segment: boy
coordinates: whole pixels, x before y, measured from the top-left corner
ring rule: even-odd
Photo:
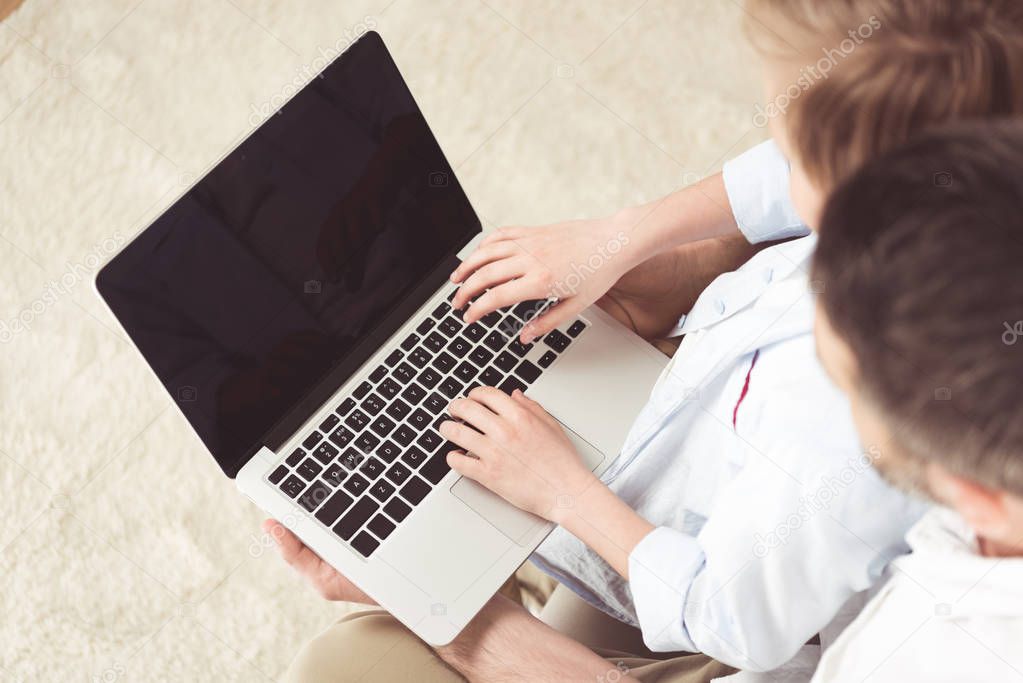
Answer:
[[[944,506],[927,514],[907,535],[913,554],[894,561],[891,579],[826,654],[814,681],[1005,681],[1023,678],[1023,487],[1023,410],[1018,387],[1023,374],[1023,241],[1020,216],[1023,205],[1023,123],[961,126],[927,137],[865,168],[833,195],[824,214],[812,275],[827,284],[818,301],[817,344],[822,364],[848,396],[863,444],[878,444],[881,453],[874,465],[896,485],[922,492]]]
[[[558,529],[538,552],[537,563],[603,610],[640,627],[651,649],[700,651],[745,670],[771,670],[784,663],[840,613],[847,600],[876,582],[891,559],[905,551],[901,537],[922,512],[917,504],[887,487],[862,461],[847,406],[813,358],[811,286],[805,275],[814,243],[812,236],[765,250],[737,272],[717,279],[681,324],[668,296],[664,307],[631,308],[632,318],[687,336],[618,459],[600,483],[571,468],[576,459],[551,421],[526,399],[485,392],[452,405],[452,414],[481,429],[479,433],[449,422],[444,434],[481,458],[450,457],[452,466],[525,506],[559,520],[604,556],[605,562],[570,534]],[[872,32],[830,74],[796,99],[785,118],[795,119],[800,108],[820,114],[803,122],[814,144],[805,164],[793,163],[792,193],[802,218],[814,225],[822,192],[850,170],[844,162],[869,159],[926,126],[957,118],[1023,111],[1019,62],[1023,24],[1015,3],[858,0],[835,3],[752,1],[757,36],[782,36],[777,45],[762,44],[772,93],[798,78],[812,40],[841,45],[851,27],[866,25]],[[487,308],[546,295],[547,286],[566,279],[573,261],[584,262],[605,230],[625,224],[635,251],[619,254],[572,293],[558,292],[564,302],[522,334],[527,337],[600,297],[627,270],[620,285],[635,295],[624,306],[644,301],[647,258],[685,240],[708,238],[739,226],[750,239],[784,238],[806,231],[787,201],[788,167],[780,151],[768,144],[727,165],[724,174],[654,205],[612,219],[530,231],[508,230],[486,244],[453,277],[464,284],[457,303],[490,286],[466,315],[479,318]],[[572,651],[537,623],[535,642],[548,646],[541,651],[508,641],[480,646],[470,633],[456,650],[471,655],[454,662],[451,649],[438,654],[469,678],[497,675],[503,663],[520,676],[527,661],[552,670],[548,658]],[[286,553],[319,585],[337,580],[285,536]],[[354,619],[337,626],[315,651],[341,653],[359,630]],[[536,501],[501,486],[519,475],[502,476],[524,461],[530,464],[519,481],[535,483]],[[789,150],[779,114],[770,121],[784,149]],[[521,247],[541,259],[524,265],[513,258]],[[873,80],[891,64],[910,65],[914,67]],[[296,668],[308,672],[316,654],[308,651]],[[971,74],[951,89],[947,74]],[[868,131],[891,128],[876,145]],[[570,507],[557,507],[559,489]],[[400,640],[393,623],[387,634]]]
[[[647,646],[656,651],[699,651],[746,670],[769,670],[784,663],[817,632],[828,645],[827,625],[854,595],[877,582],[889,560],[906,551],[900,542],[920,508],[876,479],[858,450],[847,406],[829,384],[812,354],[812,294],[820,284],[805,281],[814,238],[805,238],[763,251],[737,272],[715,280],[675,331],[687,335],[617,459],[600,482],[583,469],[554,422],[530,400],[485,389],[452,405],[450,413],[468,424],[446,423],[441,432],[477,458],[453,453],[450,465],[520,506],[561,524],[537,553],[536,563],[595,605],[641,627]],[[750,3],[755,37],[765,57],[768,93],[787,93],[788,104],[770,121],[780,148],[792,162],[791,191],[797,214],[814,227],[825,192],[864,162],[931,126],[962,118],[1023,112],[1023,17],[1019,3],[854,1],[837,3],[763,1]],[[475,320],[494,306],[544,296],[543,288],[568,276],[536,265],[534,258],[558,264],[584,261],[596,235],[634,220],[628,254],[584,283],[580,291],[522,332],[532,338],[565,311],[569,316],[601,294],[607,279],[685,233],[686,219],[663,208],[692,201],[673,198],[607,222],[578,223],[531,232],[515,228],[493,237],[453,275],[465,290],[455,297],[456,306],[490,287],[467,311],[466,320]],[[823,37],[836,48],[819,52],[837,63],[827,78],[793,89],[784,87],[807,77],[806,58]],[[734,208],[772,202],[743,200],[743,177],[733,161],[724,171],[725,193]],[[762,149],[754,153],[755,171],[778,160]]]

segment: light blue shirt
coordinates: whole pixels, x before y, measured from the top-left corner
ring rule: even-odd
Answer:
[[[768,671],[788,662],[807,641],[837,618],[845,623],[855,615],[840,614],[852,598],[878,581],[889,562],[906,551],[903,536],[923,512],[923,506],[886,485],[871,467],[872,445],[860,446],[844,396],[834,387],[817,361],[813,338],[814,295],[807,275],[816,239],[811,235],[763,250],[737,271],[719,276],[704,292],[675,331],[686,336],[635,423],[620,454],[603,477],[613,491],[657,527],[630,554],[628,584],[594,552],[559,527],[537,551],[534,561],[593,605],[641,629],[647,646],[656,651],[699,651],[743,670]],[[741,229],[750,239],[765,240],[805,233],[787,199],[788,165],[772,143],[766,143],[725,165],[726,188]]]

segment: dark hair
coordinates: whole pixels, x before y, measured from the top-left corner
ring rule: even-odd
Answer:
[[[1023,495],[1023,165],[1023,121],[957,125],[926,136],[865,166],[833,193],[824,209],[812,276],[823,288],[819,301],[835,331],[849,347],[856,360],[860,390],[887,421],[901,450],[913,458],[940,463],[950,470],[984,484]]]

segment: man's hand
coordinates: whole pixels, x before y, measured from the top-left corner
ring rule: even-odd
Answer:
[[[307,547],[287,528],[275,520],[267,519],[262,524],[263,531],[275,540],[280,555],[295,570],[326,600],[353,602],[367,604],[377,604],[373,600]]]
[[[449,414],[465,422],[446,421],[440,425],[440,434],[466,450],[452,452],[447,456],[448,464],[457,472],[477,481],[518,507],[553,521],[557,521],[560,500],[573,500],[599,481],[584,464],[559,423],[537,404],[517,390],[510,396],[493,387],[481,387],[472,391],[468,398],[452,401]]]
[[[558,304],[526,325],[520,334],[523,344],[543,335],[573,317],[600,298],[626,272],[641,259],[631,247],[630,231],[635,226],[622,216],[606,219],[572,221],[534,228],[518,227],[500,228],[483,239],[478,247],[451,275],[451,281],[462,284],[452,302],[453,308],[460,309],[476,296],[482,294],[465,312],[465,322],[470,323],[497,309],[531,299],[559,298]]]

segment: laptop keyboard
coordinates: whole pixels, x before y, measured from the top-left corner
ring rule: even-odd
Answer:
[[[439,423],[452,418],[445,412],[450,401],[482,385],[496,387],[510,395],[516,388],[524,391],[541,376],[587,327],[580,318],[526,346],[517,341],[523,323],[544,310],[548,302],[534,299],[490,314],[467,326],[461,312],[450,309],[454,289],[442,303],[419,321],[414,333],[410,334],[337,406],[269,476],[268,480],[364,557],[369,557],[449,471],[445,456],[457,446],[438,435]]]

